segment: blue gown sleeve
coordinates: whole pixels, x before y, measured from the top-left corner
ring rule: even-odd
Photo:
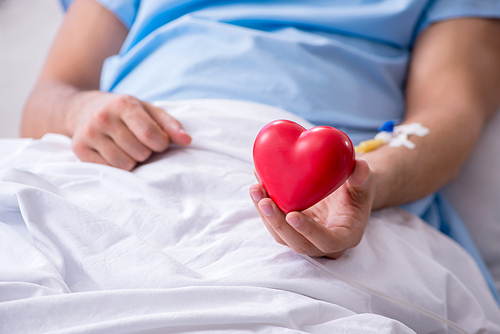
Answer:
[[[106,8],[116,16],[127,28],[129,30],[134,20],[139,6],[140,0],[94,0],[99,3]],[[64,10],[66,11],[69,6],[74,0],[60,0]]]
[[[431,24],[440,21],[457,18],[473,17],[482,18],[500,18],[500,0],[431,0],[422,15],[417,30],[417,35]]]

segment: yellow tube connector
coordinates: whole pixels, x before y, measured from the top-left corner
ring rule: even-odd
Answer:
[[[377,138],[379,139],[372,139],[360,142],[359,145],[355,146],[355,152],[357,153],[361,152],[365,153],[373,150],[379,147],[385,143],[383,139]]]

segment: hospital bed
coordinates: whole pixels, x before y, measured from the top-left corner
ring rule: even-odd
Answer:
[[[262,223],[249,197],[248,188],[253,182],[252,142],[262,126],[275,119],[290,119],[310,128],[306,121],[279,109],[254,103],[222,100],[156,102],[180,121],[194,140],[189,147],[171,147],[167,152],[155,155],[130,172],[107,166],[80,162],[72,152],[70,139],[62,135],[48,134],[40,140],[22,139],[0,139],[0,333],[387,333],[500,333],[500,310],[474,260],[457,244],[416,217],[398,208],[383,209],[372,214],[361,243],[336,260],[302,256],[275,242]],[[500,223],[498,157],[500,118],[497,114],[459,179],[444,190],[466,220],[493,274],[500,281]]]

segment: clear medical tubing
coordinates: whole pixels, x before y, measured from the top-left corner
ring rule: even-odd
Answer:
[[[336,278],[360,290],[388,301],[396,304],[413,310],[445,324],[450,328],[461,334],[469,334],[465,330],[455,323],[423,308],[387,295],[381,292],[366,286],[339,273],[334,271],[312,258],[306,255],[300,254],[299,255],[312,264],[330,274]]]

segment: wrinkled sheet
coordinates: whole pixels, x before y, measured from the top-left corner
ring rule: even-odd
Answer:
[[[334,276],[273,240],[260,220],[249,197],[248,188],[253,182],[252,144],[257,132],[268,122],[275,119],[292,119],[308,127],[306,122],[285,111],[253,103],[218,100],[196,100],[157,103],[181,122],[194,139],[189,147],[172,146],[168,151],[153,157],[130,172],[106,166],[80,162],[72,152],[70,138],[50,133],[40,140],[18,139],[0,141],[0,333],[203,333],[216,332],[239,333],[341,333],[455,333],[447,325],[415,310],[378,297]],[[469,333],[481,332],[500,333],[500,312],[472,258],[452,240],[431,228],[418,218],[400,209],[390,208],[372,214],[361,243],[338,260],[316,259],[322,264],[353,281],[452,321]]]

